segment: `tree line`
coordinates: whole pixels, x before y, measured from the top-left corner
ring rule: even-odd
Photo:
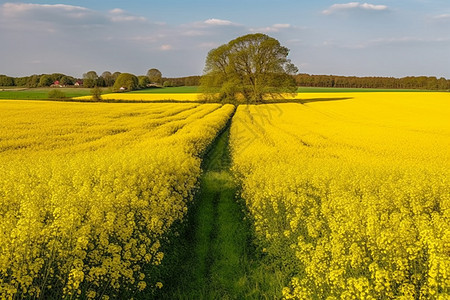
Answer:
[[[347,76],[325,75],[319,75],[299,74],[294,76],[297,85],[307,87],[327,87],[350,88],[368,88],[401,89],[415,89],[438,90],[450,90],[450,80],[443,78],[420,76],[417,77],[411,76],[401,78],[387,77],[365,77]]]
[[[129,73],[113,72],[106,71],[99,75],[94,71],[89,71],[83,74],[82,78],[78,78],[59,73],[34,75],[21,77],[13,77],[5,75],[0,75],[0,86],[5,87],[22,87],[26,88],[47,87],[56,85],[65,86],[70,86],[79,85],[87,88],[100,87],[110,87],[114,89],[124,87],[129,90],[144,88],[151,86],[158,87],[199,86],[201,76],[192,76],[172,78],[167,77],[163,77],[161,72],[157,69],[149,69],[146,75],[137,76]]]
[[[298,74],[293,76],[297,86],[312,87],[366,88],[407,89],[446,90],[450,90],[450,80],[443,78],[420,76],[416,77],[412,76],[400,78],[388,77],[368,77]],[[130,73],[113,72],[106,71],[99,75],[94,71],[90,71],[84,74],[82,78],[77,78],[59,73],[35,75],[20,77],[12,77],[4,75],[0,75],[0,86],[9,87],[26,87],[30,88],[39,87],[47,87],[51,86],[56,82],[63,86],[71,86],[78,82],[81,86],[89,88],[98,87],[113,87],[120,75]],[[122,79],[116,85],[120,90],[125,81],[127,89],[145,88],[152,84],[157,87],[200,86],[202,76],[174,77],[176,78],[163,77],[160,71],[156,69],[150,69],[147,75],[136,76],[132,74],[128,75],[122,75]]]

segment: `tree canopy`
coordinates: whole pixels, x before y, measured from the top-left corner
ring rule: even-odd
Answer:
[[[15,78],[11,77],[4,75],[0,75],[0,86],[13,86],[14,84],[14,79]]]
[[[96,72],[94,71],[88,71],[88,72],[83,74],[83,84],[85,87],[92,88],[96,86],[97,86],[98,76]]]
[[[121,73],[117,78],[114,84],[113,89],[115,91],[120,91],[121,86],[122,87],[129,91],[134,90],[138,88],[139,84],[138,78],[134,75],[129,73]]]
[[[45,74],[40,77],[39,84],[40,87],[46,87],[52,85],[54,81],[53,80],[51,76],[52,75],[50,75]]]
[[[114,85],[115,79],[112,73],[108,71],[104,71],[100,77],[103,78],[104,84],[104,86],[108,86],[109,87]]]
[[[140,89],[141,88],[145,88],[150,84],[150,80],[149,80],[148,76],[145,76],[141,75],[143,76],[138,76],[138,81]]]
[[[207,57],[203,76],[201,82],[201,89],[207,100],[232,101],[237,101],[258,102],[268,97],[278,97],[286,93],[294,93],[297,88],[293,77],[298,71],[297,67],[288,59],[289,49],[280,45],[279,41],[264,34],[258,33],[256,34],[249,34],[235,39],[226,44],[214,49],[209,52]]]
[[[151,83],[156,83],[161,84],[162,82],[162,73],[157,69],[153,68],[148,70],[147,75]]]

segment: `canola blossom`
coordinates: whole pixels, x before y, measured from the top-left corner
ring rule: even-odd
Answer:
[[[101,99],[109,101],[125,101],[130,102],[134,101],[138,102],[143,101],[149,102],[154,101],[194,102],[209,102],[208,97],[206,97],[201,93],[109,93],[101,95]],[[366,97],[369,93],[365,92],[351,92],[347,93],[337,92],[328,92],[324,93],[286,93],[273,96],[266,95],[263,100],[272,101],[290,101],[294,100],[305,101],[314,101],[318,99],[339,99],[351,97],[354,98]],[[393,94],[402,97],[416,97],[418,93],[412,92],[393,93],[391,92],[377,92],[378,97],[382,98],[386,98],[392,97]],[[91,100],[93,96],[82,96],[73,98],[75,100]],[[238,97],[238,101],[242,103],[246,102],[245,98],[241,97]],[[424,95],[426,94],[432,95],[437,93],[420,93]]]
[[[57,103],[26,101],[1,101],[0,109],[0,299],[30,298],[78,298],[89,299],[128,298],[139,290],[161,288],[161,283],[151,268],[157,268],[164,256],[161,249],[166,234],[175,222],[183,219],[198,183],[202,154],[233,113],[235,106],[214,104],[153,104]]]
[[[232,121],[230,143],[232,149],[233,169],[242,188],[242,195],[249,211],[260,248],[283,266],[291,279],[283,291],[283,298],[291,299],[449,299],[450,292],[450,93],[351,93],[336,95],[314,95],[302,104],[296,103],[239,106]]]
[[[101,95],[102,100],[132,101],[136,101],[137,102],[142,101],[166,101],[189,102],[195,102],[201,100],[201,94],[197,93],[109,93]],[[74,100],[88,100],[92,99],[92,96],[83,96],[79,97],[75,97]]]

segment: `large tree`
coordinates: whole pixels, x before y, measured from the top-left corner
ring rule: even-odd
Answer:
[[[83,74],[83,83],[84,87],[91,88],[97,86],[98,76],[96,72],[94,71],[90,71],[88,72]]]
[[[103,78],[105,86],[106,86],[110,87],[114,85],[115,79],[112,73],[108,71],[106,71],[102,73],[101,77]]]
[[[151,83],[155,83],[160,84],[162,83],[162,73],[157,69],[153,68],[148,70],[147,75]]]
[[[120,91],[122,87],[126,89],[127,91],[131,91],[137,89],[139,85],[139,83],[138,79],[135,75],[128,73],[121,73],[117,78],[114,84],[113,89],[115,91]]]
[[[279,41],[264,34],[256,33],[258,34],[249,34],[235,39],[226,44],[212,50],[208,54],[205,67],[204,74],[201,81],[201,89],[207,100],[259,102],[266,98],[277,98],[296,91],[296,85],[293,77],[298,71],[297,67],[287,58],[289,49],[280,45]]]

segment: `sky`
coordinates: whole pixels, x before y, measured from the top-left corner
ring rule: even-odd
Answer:
[[[393,0],[343,1],[313,0],[189,0],[128,0],[35,1],[27,2],[0,0],[0,74],[15,76],[49,73],[62,73],[77,77],[93,69],[99,74],[105,71],[116,72],[128,72],[138,75],[144,75],[150,67],[159,69],[165,77],[177,77],[202,74],[208,51],[242,35],[260,32],[278,39],[282,45],[290,49],[289,57],[302,73],[353,76],[384,76],[393,77],[416,76],[432,76],[450,78],[450,0]]]

